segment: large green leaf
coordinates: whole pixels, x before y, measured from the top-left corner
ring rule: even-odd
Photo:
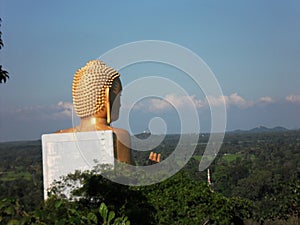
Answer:
[[[108,224],[114,219],[115,215],[116,214],[112,211],[110,211],[108,217],[108,222],[107,220]]]
[[[105,223],[107,221],[107,217],[108,211],[107,206],[103,203],[102,202],[99,208],[99,212],[101,216],[104,220]]]

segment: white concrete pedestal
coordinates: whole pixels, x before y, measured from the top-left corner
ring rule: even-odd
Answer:
[[[93,169],[96,165],[105,164],[114,165],[113,133],[109,130],[104,131],[83,132],[54,134],[46,134],[42,135],[43,170],[44,198],[47,199],[47,191],[55,180],[59,180],[60,177],[72,173],[76,170],[84,171]],[[68,198],[70,193],[67,190],[65,194]]]

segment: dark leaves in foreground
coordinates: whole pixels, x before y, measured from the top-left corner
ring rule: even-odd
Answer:
[[[9,76],[7,71],[3,70],[2,69],[2,65],[0,65],[0,83],[6,83],[7,79],[9,79]]]

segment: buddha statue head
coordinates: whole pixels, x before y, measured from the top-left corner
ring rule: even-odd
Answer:
[[[115,70],[99,60],[91,60],[83,67],[77,70],[74,76],[72,88],[73,105],[76,113],[80,118],[84,118],[92,116],[99,118],[106,118],[107,124],[118,119],[119,114],[120,102],[120,93],[122,89],[121,82],[119,78],[120,74]]]

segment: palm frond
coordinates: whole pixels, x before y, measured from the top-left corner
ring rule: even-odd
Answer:
[[[7,79],[9,79],[9,76],[7,71],[3,70],[2,69],[2,65],[0,65],[0,83],[6,83]]]

